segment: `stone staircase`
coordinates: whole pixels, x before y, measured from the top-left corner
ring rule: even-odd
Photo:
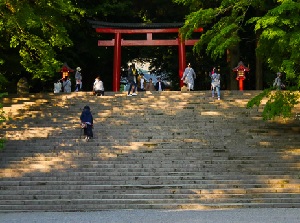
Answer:
[[[246,109],[246,102],[260,91],[222,91],[222,101],[212,99],[209,91],[179,92],[142,92],[135,97],[127,97],[125,93],[106,92],[105,97],[95,97],[89,92],[82,92],[67,94],[37,94],[20,97],[10,96],[2,99],[4,110],[11,119],[5,122],[1,128],[2,134],[7,140],[5,147],[0,154],[0,212],[31,211],[89,211],[119,209],[189,209],[271,207],[300,208],[300,119],[263,121],[261,117],[262,107],[250,109]],[[91,107],[95,122],[93,139],[87,143],[81,136],[79,121],[81,110],[86,104]],[[298,105],[293,112],[300,112]]]

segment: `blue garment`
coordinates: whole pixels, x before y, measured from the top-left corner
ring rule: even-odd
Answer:
[[[92,126],[93,122],[93,117],[90,111],[90,108],[87,106],[85,106],[83,111],[82,112],[81,116],[80,117],[81,122],[90,123]]]
[[[87,128],[84,129],[84,135],[88,136],[89,137],[93,137],[92,124],[93,126],[93,117],[90,111],[90,107],[89,106],[85,106],[80,117],[81,122],[83,122],[87,123]]]
[[[220,97],[220,88],[221,87],[217,86],[214,88],[213,86],[212,91],[212,97],[214,97],[215,91],[214,89],[216,89],[217,95],[219,99]]]
[[[211,74],[210,76],[212,80],[211,84],[212,84],[213,87],[220,87],[220,74],[219,74],[215,72],[216,73]]]
[[[130,93],[132,89],[133,94],[134,92],[135,94],[137,87],[137,85],[134,80],[130,80],[129,82],[130,86],[128,90],[128,96]]]
[[[214,97],[215,90],[216,88],[218,98],[220,98],[220,74],[219,74],[215,72],[216,73],[210,74],[210,76],[212,80],[211,84],[212,86],[212,97]]]
[[[194,90],[194,79],[196,79],[196,75],[193,69],[193,68],[190,67],[190,64],[185,70],[181,79],[181,80],[185,80],[184,81],[188,86],[189,90]]]

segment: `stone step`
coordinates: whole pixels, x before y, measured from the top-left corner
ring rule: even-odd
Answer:
[[[294,180],[294,183],[284,181],[275,184],[255,183],[251,184],[249,183],[243,182],[243,184],[236,184],[232,182],[224,183],[210,183],[210,181],[205,180],[168,180],[164,179],[163,181],[159,179],[159,180],[146,179],[144,180],[140,179],[128,180],[117,180],[111,179],[107,181],[99,180],[89,180],[83,181],[73,180],[66,180],[58,181],[60,180],[44,181],[10,181],[2,182],[1,186],[2,190],[14,190],[17,186],[21,190],[36,190],[39,188],[45,190],[49,190],[53,187],[66,188],[72,190],[82,186],[97,186],[94,190],[99,190],[98,186],[104,186],[110,185],[113,190],[120,186],[122,189],[122,184],[126,184],[129,188],[129,185],[141,187],[146,185],[150,187],[156,187],[160,188],[162,184],[167,187],[170,185],[180,185],[180,187],[188,189],[191,188],[195,189],[200,188],[203,190],[206,189],[233,189],[240,189],[238,188],[247,189],[257,188],[264,189],[262,188],[268,189],[272,185],[272,191],[279,189],[291,189],[296,193],[300,191],[299,181]]]
[[[265,180],[263,179],[252,179],[246,178],[242,176],[239,178],[234,178],[222,179],[224,178],[216,179],[207,179],[204,177],[199,175],[197,176],[130,176],[132,177],[126,176],[94,176],[86,175],[88,176],[80,175],[69,175],[65,174],[65,175],[60,174],[59,176],[44,176],[46,175],[40,176],[30,176],[14,178],[2,179],[2,185],[18,185],[24,182],[31,182],[33,183],[53,181],[55,182],[60,181],[78,181],[82,182],[91,181],[120,181],[118,182],[125,181],[147,181],[151,182],[158,181],[192,181],[196,180],[202,182],[199,184],[230,184],[235,185],[233,184],[241,185],[245,183],[248,184],[255,184],[274,185],[279,184],[277,185],[294,184],[299,184],[299,179],[295,178],[295,179],[277,178]]]
[[[274,180],[283,179],[287,182],[294,179],[299,179],[299,175],[297,173],[291,174],[288,173],[284,174],[266,174],[262,173],[258,175],[249,175],[249,173],[239,173],[233,172],[228,174],[220,172],[215,173],[205,172],[171,172],[167,173],[157,172],[148,172],[150,173],[142,172],[134,172],[130,174],[126,174],[119,172],[106,173],[97,171],[92,172],[80,171],[74,172],[70,170],[66,170],[63,172],[54,171],[50,174],[42,172],[37,172],[21,173],[13,169],[2,176],[4,182],[8,179],[14,179],[26,176],[30,178],[35,177],[43,177],[48,176],[55,179],[62,177],[67,180],[76,178],[81,177],[81,178],[86,176],[91,177],[96,177],[109,178],[113,179],[116,178],[123,179],[123,178],[127,179],[138,178],[142,179],[146,177],[154,177],[156,178],[161,177],[165,178],[172,177],[179,177],[181,178],[186,177],[190,177],[194,179],[211,180],[222,180],[226,179],[235,180],[246,180],[250,181],[250,179],[267,179],[266,182],[269,182],[269,180]]]
[[[205,205],[211,205],[212,202],[220,204],[225,204],[223,205],[237,203],[238,199],[204,199],[194,200],[192,203],[189,198],[183,199],[174,199],[176,198],[168,199],[164,198],[164,199],[107,199],[99,199],[93,198],[91,199],[69,199],[47,200],[21,200],[12,202],[8,200],[0,203],[1,210],[3,210],[7,207],[11,206],[11,208],[15,208],[23,205],[27,207],[40,205],[43,206],[52,206],[58,205],[56,206],[85,205],[100,205],[98,204],[107,205],[132,205],[134,204],[138,206],[143,205],[166,205],[170,204],[185,205],[194,204]],[[280,205],[281,203],[286,204],[288,203],[294,205],[300,205],[299,200],[291,198],[279,199],[273,198],[275,199],[263,199],[259,198],[255,199],[249,199],[240,199],[239,203],[259,203],[264,202],[264,204]],[[23,207],[21,210],[25,208]]]
[[[286,179],[297,179],[299,176],[297,172],[292,172],[288,170],[284,171],[269,171],[263,172],[255,171],[246,171],[242,172],[234,171],[230,171],[225,174],[223,169],[217,170],[212,170],[210,169],[194,171],[171,169],[166,169],[167,173],[159,171],[154,171],[152,168],[152,171],[144,169],[143,171],[125,171],[123,172],[119,171],[115,171],[111,173],[105,173],[103,172],[99,173],[101,170],[89,169],[82,169],[77,171],[75,175],[81,176],[84,174],[91,176],[93,175],[107,177],[111,176],[111,178],[120,177],[127,177],[129,178],[134,177],[153,176],[151,177],[168,176],[200,176],[204,179],[245,179],[243,178],[254,179],[264,177],[277,178],[284,175],[290,178]],[[1,173],[1,178],[18,177],[26,176],[34,171],[31,169],[29,170],[23,169],[21,170],[8,170],[7,172]],[[45,168],[41,169],[35,169],[35,176],[44,176],[45,172],[50,171],[52,168]],[[68,176],[72,176],[72,174],[68,172]],[[66,171],[65,168],[61,168],[61,169]]]
[[[8,166],[20,165],[39,164],[42,162],[46,165],[54,164],[58,165],[62,164],[66,161],[72,161],[79,166],[86,166],[86,165],[97,168],[104,168],[102,167],[111,168],[123,168],[125,164],[128,168],[141,168],[149,166],[157,167],[168,166],[180,166],[184,167],[187,165],[191,166],[204,167],[208,167],[217,165],[228,166],[234,166],[238,165],[246,167],[254,164],[258,168],[264,167],[275,168],[279,165],[283,167],[287,166],[290,167],[296,167],[300,166],[295,161],[299,160],[297,158],[286,160],[272,160],[266,156],[264,160],[260,156],[260,159],[250,159],[250,156],[246,156],[228,157],[224,156],[223,159],[214,159],[210,156],[209,158],[205,157],[187,157],[184,161],[180,159],[171,159],[168,157],[158,159],[154,156],[148,157],[144,157],[144,159],[140,159],[130,158],[126,160],[121,159],[107,160],[101,158],[101,153],[99,153],[96,158],[92,155],[85,155],[75,156],[71,154],[68,156],[48,156],[42,156],[28,157],[20,155],[17,157],[12,154],[10,158],[6,153],[5,157],[0,159],[2,167]]]
[[[189,186],[176,184],[177,185],[164,185],[158,184],[156,185],[85,185],[76,185],[64,186],[57,185],[50,187],[45,186],[41,185],[40,187],[36,186],[26,187],[23,186],[16,190],[17,186],[3,187],[1,191],[0,195],[11,196],[13,201],[15,198],[15,196],[22,195],[31,195],[35,196],[42,195],[89,195],[106,195],[110,194],[112,195],[141,194],[149,194],[150,197],[152,193],[153,194],[160,194],[164,195],[169,194],[189,194],[190,197],[196,194],[214,196],[228,194],[226,195],[237,194],[243,194],[250,197],[255,198],[262,196],[262,194],[273,194],[273,197],[275,197],[279,194],[286,194],[286,197],[299,197],[299,188],[270,188],[272,187],[266,188],[227,188],[229,187],[208,189],[201,186],[197,187],[194,185]]]
[[[26,195],[20,194],[15,196],[14,199],[19,201],[30,200],[57,200],[80,199],[111,199],[109,200],[117,199],[115,200],[122,199],[124,200],[131,199],[186,199],[192,196],[193,199],[195,199],[214,202],[219,201],[226,201],[231,203],[235,202],[235,203],[239,203],[243,200],[249,199],[256,200],[260,199],[269,202],[279,202],[279,199],[283,199],[281,201],[289,200],[289,199],[295,202],[295,200],[300,198],[299,194],[279,193],[275,195],[272,193],[263,193],[253,198],[253,196],[248,194],[186,194],[137,194],[139,193],[131,194],[93,194],[88,192],[85,194],[71,194],[73,193],[66,194],[46,195],[38,194],[40,195],[31,194],[33,195],[27,194]],[[5,204],[13,199],[10,195],[0,195],[0,200],[4,202],[1,203]]]
[[[251,109],[246,109],[247,100],[261,92],[257,91],[244,92],[234,91],[222,91],[222,101],[212,100],[210,91],[181,93],[177,92],[146,92],[130,98],[126,96],[126,92],[117,93],[109,92],[103,97],[93,97],[90,91],[67,94],[43,94],[7,99],[5,105],[13,119],[5,122],[4,133],[8,140],[0,159],[0,211],[30,211],[34,210],[61,211],[72,211],[138,208],[167,208],[171,209],[226,207],[297,207],[299,203],[299,140],[300,126],[298,122],[277,120],[265,122],[261,120],[262,107]],[[79,117],[82,109],[87,103],[91,106],[95,121],[94,138],[89,143],[80,138]],[[17,104],[12,107],[8,102]]]

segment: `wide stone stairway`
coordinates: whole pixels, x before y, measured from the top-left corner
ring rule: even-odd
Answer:
[[[1,127],[1,136],[7,140],[3,149],[0,153],[0,211],[90,211],[116,209],[194,209],[229,208],[300,207],[300,121],[296,113],[300,113],[299,105],[293,110],[295,117],[288,120],[278,119],[270,121],[263,121],[261,116],[263,104],[260,108],[247,109],[246,104],[251,97],[260,93],[259,91],[222,91],[222,100],[212,99],[210,91],[182,92],[167,91],[138,93],[138,96],[127,97],[125,93],[106,92],[106,96],[100,97],[93,96],[90,91],[67,94],[32,94],[24,96],[7,96],[1,99],[8,119]],[[94,117],[94,138],[87,142],[83,139],[78,119],[85,104],[90,106]]]

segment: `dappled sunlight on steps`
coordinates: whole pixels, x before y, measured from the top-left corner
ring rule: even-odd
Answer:
[[[10,95],[2,100],[6,114],[12,119],[5,122],[1,130],[8,140],[4,149],[0,154],[0,211],[84,211],[118,209],[196,209],[258,207],[300,207],[300,177],[299,172],[300,142],[299,138],[300,130],[299,120],[295,119],[286,120],[262,121],[261,114],[263,105],[258,108],[246,109],[247,101],[260,91],[222,91],[222,100],[211,99],[211,91],[191,92],[186,93],[167,91],[165,92],[143,92],[134,97],[127,97],[125,92],[108,92],[102,97],[94,97],[91,92],[80,92],[68,94],[32,94],[24,96]],[[87,104],[91,107],[95,122],[93,139],[87,143],[81,136],[82,132],[79,126],[79,118],[82,108]],[[300,114],[300,109],[298,105],[293,112]]]

